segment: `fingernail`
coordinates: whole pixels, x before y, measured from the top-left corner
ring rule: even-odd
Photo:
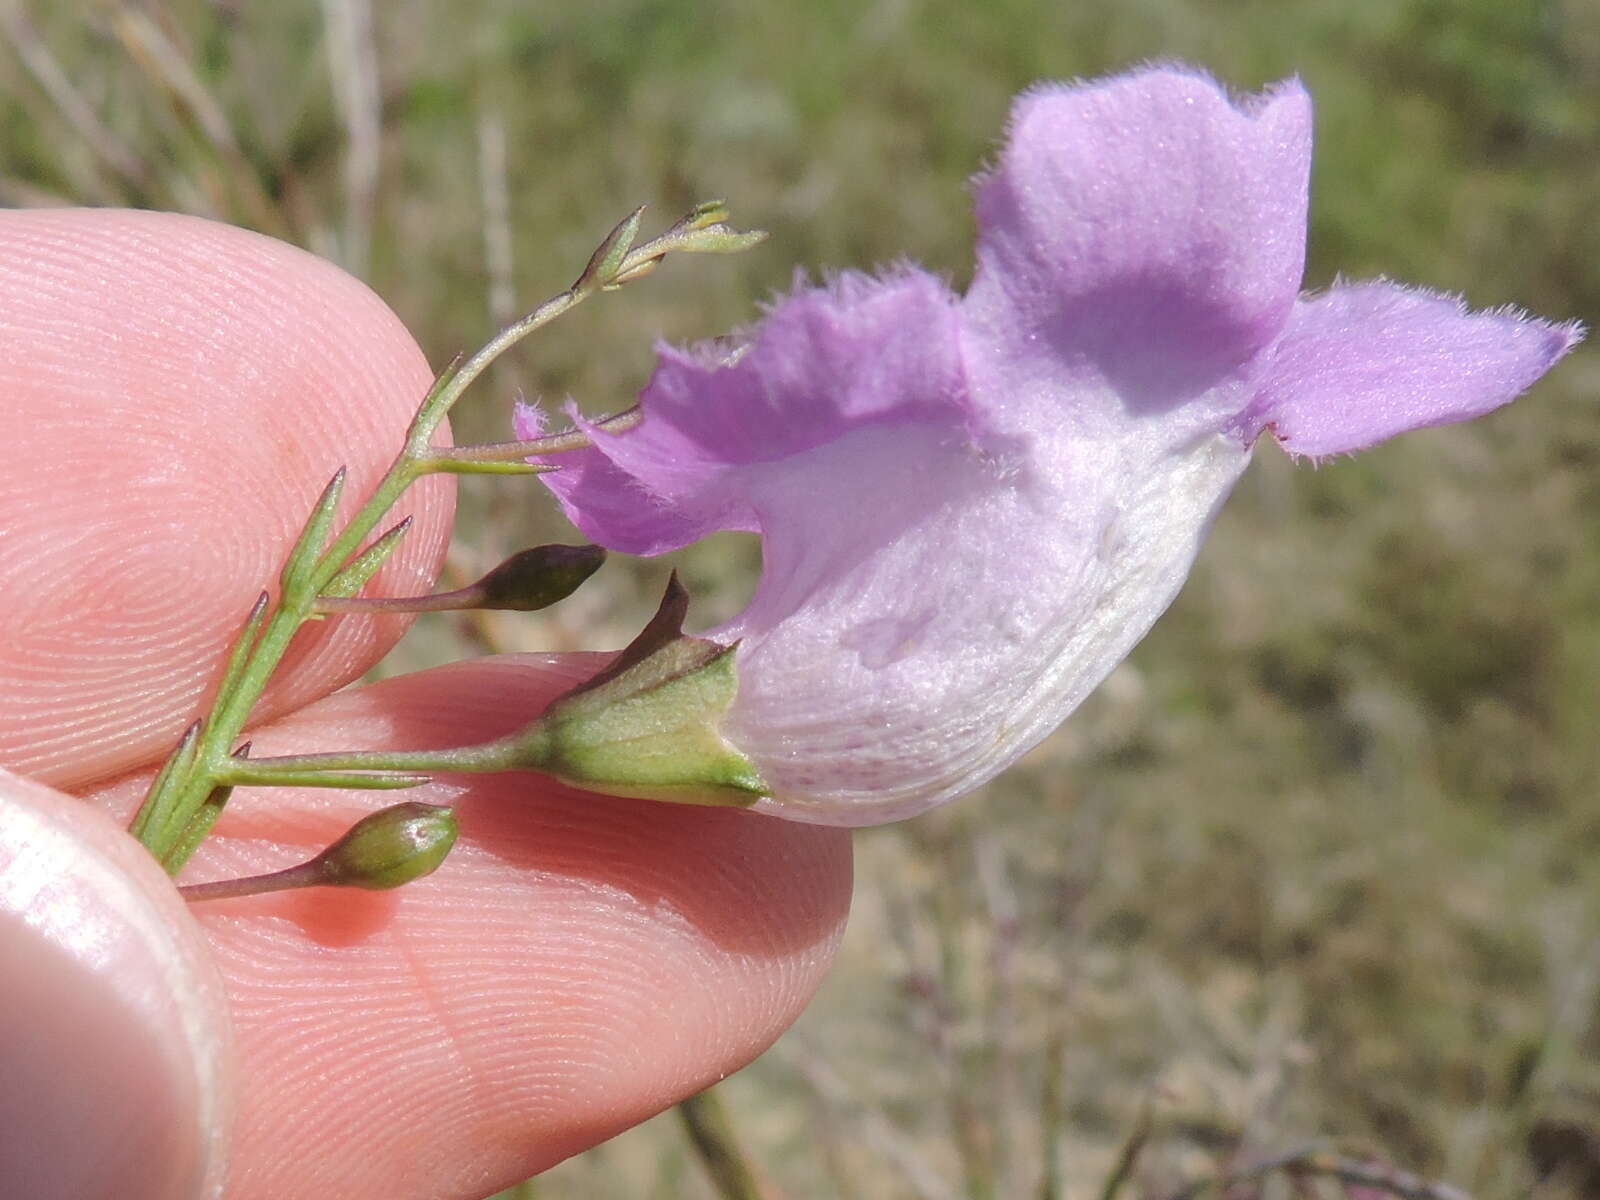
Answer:
[[[228,1113],[226,1006],[219,977],[206,952],[202,934],[155,861],[102,814],[71,798],[0,771],[0,1193],[38,1200],[77,1200],[105,1196],[169,1200],[220,1195]]]

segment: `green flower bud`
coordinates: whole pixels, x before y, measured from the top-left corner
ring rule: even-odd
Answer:
[[[505,765],[534,768],[585,789],[616,795],[708,805],[748,805],[770,793],[752,764],[720,734],[720,723],[737,692],[736,647],[680,633],[689,597],[673,575],[660,609],[644,631],[599,675],[553,702],[539,721],[511,740],[512,753]]]
[[[378,811],[363,818],[312,862],[318,873],[317,883],[327,886],[352,886],[373,889],[392,889],[432,873],[444,860],[455,842],[459,828],[452,808],[407,801]]]

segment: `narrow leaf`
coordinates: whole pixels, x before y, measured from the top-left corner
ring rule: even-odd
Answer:
[[[346,467],[341,466],[325,487],[315,505],[280,574],[280,585],[286,593],[317,561],[326,545],[347,475]]]
[[[245,671],[270,605],[270,595],[262,590],[250,611],[235,640],[218,686],[215,703],[220,704],[228,697]]]
[[[636,239],[645,208],[640,206],[614,228],[597,248],[572,289],[578,291],[597,286],[604,287],[613,280]]]
[[[559,470],[559,466],[515,461],[499,461],[461,458],[448,455],[440,455],[428,461],[429,472],[461,474],[500,475],[539,475]]]
[[[151,841],[144,836],[153,826],[158,833],[177,795],[181,792],[184,779],[193,763],[203,724],[198,718],[187,728],[176,746],[154,778],[143,802],[130,827],[132,835],[154,850]]]
[[[411,526],[414,518],[407,516],[389,529],[339,571],[321,591],[322,595],[330,597],[347,597],[355,595],[361,591],[398,547]]]

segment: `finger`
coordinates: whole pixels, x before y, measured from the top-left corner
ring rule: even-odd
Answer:
[[[199,929],[154,861],[102,813],[58,792],[0,771],[0,979],[4,979],[4,1033],[0,1037],[0,1174],[5,1195],[50,1200],[111,1196],[161,1200],[219,1194],[229,1103],[226,1011],[222,983]]]
[[[61,786],[73,786],[150,760],[170,746],[214,682],[221,656],[260,590],[271,583],[312,502],[341,462],[349,467],[346,513],[365,495],[399,447],[409,416],[429,384],[427,364],[397,319],[363,284],[302,251],[242,230],[171,214],[79,210],[0,212],[0,399],[6,427],[6,467],[0,474],[0,679],[0,765]],[[266,701],[263,713],[285,711],[356,677],[391,645],[406,623],[392,617],[312,627]],[[432,478],[400,506],[417,521],[377,585],[396,595],[428,590],[442,555],[453,503],[449,482]]]
[[[455,804],[462,840],[437,873],[393,893],[355,893],[320,889],[195,906],[228,979],[241,1063],[241,1111],[230,1200],[311,1194],[391,1200],[482,1196],[603,1139],[745,1064],[795,1018],[821,978],[843,926],[851,883],[846,831],[786,823],[748,813],[613,799],[569,791],[530,774],[446,778],[403,797]],[[257,733],[256,755],[378,745],[413,748],[470,743],[507,732],[538,713],[552,695],[593,669],[594,659],[483,659],[340,693]],[[241,789],[187,875],[197,879],[259,873],[308,858],[366,812],[398,795]],[[136,800],[132,781],[100,797],[121,813]]]

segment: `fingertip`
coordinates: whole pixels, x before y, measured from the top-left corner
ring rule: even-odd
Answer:
[[[843,930],[849,895],[849,834],[725,810],[692,810],[563,792],[523,776],[478,780],[453,801],[464,818],[461,843],[441,870],[395,895],[301,894],[232,903],[205,918],[230,981],[242,1062],[248,1063],[236,1149],[239,1200],[285,1195],[296,1183],[357,1200],[404,1194],[465,1198],[495,1191],[604,1141],[743,1067],[765,1050],[802,1012],[827,972]],[[209,867],[227,875],[250,869],[260,847],[218,846]]]
[[[155,861],[102,814],[74,799],[0,771],[0,975],[5,981],[5,1033],[0,1046],[0,1169],[6,1194],[38,1200],[70,1200],[103,1195],[155,1200],[221,1195],[231,1105],[226,1008],[222,983],[199,930]]]
[[[302,250],[243,230],[175,214],[100,210],[0,211],[0,389],[6,396],[7,469],[0,476],[0,678],[0,764],[59,786],[77,786],[152,758],[171,742],[206,694],[226,647],[260,589],[270,585],[312,502],[336,467],[349,466],[346,513],[364,498],[401,444],[407,423],[431,378],[424,357],[396,317],[363,283]],[[400,635],[404,619],[340,620],[307,631],[262,712],[284,711],[358,676]],[[394,515],[417,519],[377,585],[401,594],[428,590],[442,558],[452,511],[452,484],[438,477],[420,483]]]

